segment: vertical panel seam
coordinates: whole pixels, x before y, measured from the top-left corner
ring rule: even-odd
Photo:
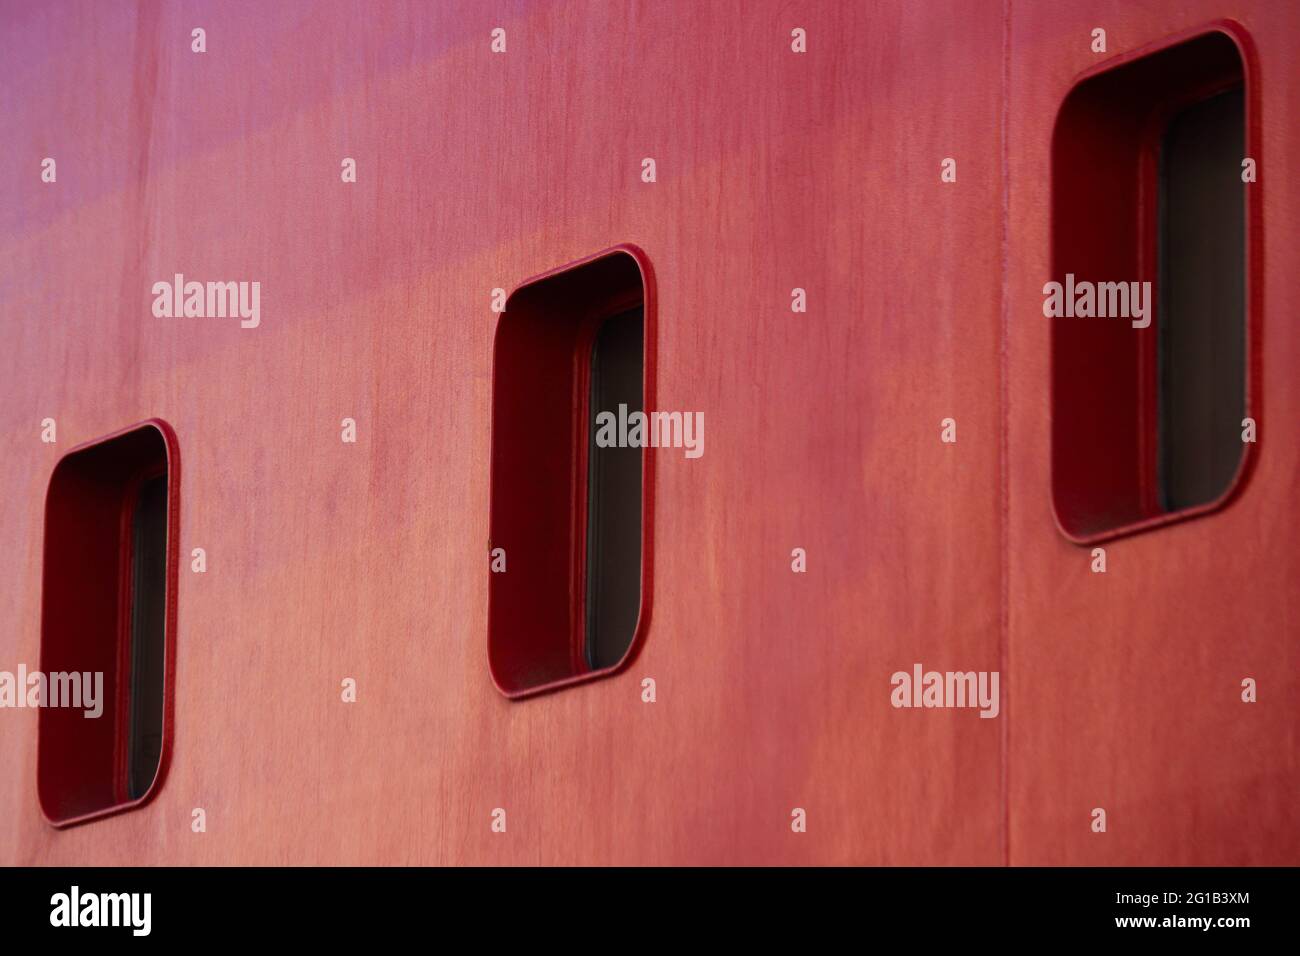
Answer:
[[[1000,562],[999,566],[1000,588],[999,600],[1000,694],[1001,732],[1002,850],[1004,866],[1011,866],[1011,848],[1009,696],[1010,623],[1009,474],[1009,382],[1008,378],[1009,318],[1009,231],[1010,221],[1009,140],[1009,113],[1011,34],[1011,0],[1004,0],[1002,14],[1002,70],[1000,123],[1001,157],[1001,287],[999,351],[999,395],[1000,417],[999,450],[999,495],[1000,517],[999,538]]]

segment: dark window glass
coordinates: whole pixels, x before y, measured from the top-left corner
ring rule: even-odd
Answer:
[[[1241,422],[1245,412],[1246,337],[1245,320],[1245,188],[1241,176],[1244,147],[1244,103],[1239,89],[1203,100],[1177,114],[1168,125],[1161,149],[1158,342],[1159,360],[1159,483],[1165,510],[1172,511],[1214,501],[1229,488],[1242,456]]]
[[[131,604],[128,768],[128,793],[133,800],[143,796],[154,780],[160,759],[162,741],[166,595],[167,477],[160,476],[142,482],[136,503],[132,525]]]
[[[585,639],[587,664],[594,669],[616,665],[624,656],[633,640],[640,606],[642,506],[642,449],[638,447],[598,447],[596,416],[605,410],[620,418],[643,409],[643,313],[640,307],[606,319],[596,334],[591,356],[588,434],[587,529]],[[620,415],[620,404],[627,410]]]

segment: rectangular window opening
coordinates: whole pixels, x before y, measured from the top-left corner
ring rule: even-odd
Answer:
[[[40,669],[50,686],[59,678],[64,688],[75,686],[77,706],[43,706],[38,716],[37,781],[39,802],[47,819],[58,827],[78,823],[141,804],[157,788],[167,749],[168,651],[174,615],[176,530],[173,502],[176,458],[174,439],[164,425],[152,422],[70,452],[55,466],[46,499]]]
[[[506,696],[518,697],[613,673],[634,655],[647,621],[650,539],[647,527],[650,450],[644,446],[649,434],[629,417],[652,408],[653,316],[645,260],[629,247],[620,247],[522,285],[511,294],[499,319],[494,340],[492,399],[488,653],[493,680]]]
[[[1245,471],[1244,420],[1251,415],[1247,375],[1250,319],[1247,277],[1252,245],[1243,162],[1251,154],[1246,117],[1250,86],[1237,41],[1225,31],[1213,30],[1089,76],[1070,90],[1057,118],[1052,147],[1052,270],[1043,308],[1051,324],[1052,496],[1058,525],[1071,540],[1087,542],[1202,514],[1225,504]],[[1070,308],[1053,309],[1049,295],[1054,286]]]

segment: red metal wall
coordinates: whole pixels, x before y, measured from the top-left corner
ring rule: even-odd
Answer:
[[[0,861],[7,863],[1299,863],[1299,463],[1295,254],[1299,7],[1281,0],[1159,2],[593,3],[6,3],[1,7],[0,424],[7,441],[0,462],[0,670],[39,661],[43,497],[57,459],[75,445],[155,415],[175,427],[182,461],[180,554],[205,547],[209,571],[180,573],[174,754],[166,784],[147,807],[62,831],[46,824],[36,804],[36,713],[0,710]],[[1240,22],[1257,49],[1261,106],[1264,269],[1261,446],[1248,487],[1224,512],[1109,544],[1105,576],[1052,523],[1048,327],[1040,308],[1049,270],[1050,131],[1073,78],[1096,63],[1089,31],[1105,27],[1111,56],[1225,16]],[[658,290],[657,405],[706,413],[706,455],[657,454],[654,495],[654,617],[642,652],[627,673],[515,703],[493,688],[486,657],[489,408],[493,327],[489,292],[624,241],[649,255]],[[918,662],[938,670],[1001,670],[1001,715],[891,708],[889,676]],[[262,323],[152,317],[150,285],[179,271],[194,279],[261,281]],[[1259,680],[1259,703],[1239,702],[1244,676]],[[790,313],[791,288],[808,290],[808,314]],[[341,418],[357,419],[358,444],[340,442]],[[42,418],[58,420],[58,444],[39,441]],[[808,573],[790,573],[793,547],[808,549]],[[357,183],[340,183],[341,158],[357,158]],[[507,28],[507,54],[489,52],[493,27]],[[944,417],[958,420],[958,444],[939,442]],[[790,52],[791,28],[807,29],[808,53]],[[1108,833],[1090,832],[1092,808],[1107,808]],[[958,182],[939,182],[942,158],[957,159]],[[44,156],[57,158],[57,183],[40,182]],[[807,833],[791,832],[791,808],[807,809]],[[207,53],[189,51],[193,27],[207,30]],[[507,808],[507,833],[490,832],[493,808]],[[340,701],[342,678],[356,678],[359,701]],[[642,158],[656,158],[658,182],[640,181]],[[640,701],[645,676],[657,679],[657,703]],[[206,809],[207,833],[191,832],[194,807]]]

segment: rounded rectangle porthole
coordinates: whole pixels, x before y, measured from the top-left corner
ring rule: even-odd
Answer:
[[[1258,289],[1258,198],[1247,174],[1248,158],[1258,155],[1257,121],[1245,34],[1226,23],[1096,68],[1075,85],[1059,109],[1052,146],[1052,275],[1044,290],[1044,312],[1051,324],[1052,495],[1056,520],[1064,535],[1080,544],[1131,533],[1216,510],[1238,490],[1253,460],[1257,382],[1252,372]]]
[[[40,665],[23,692],[38,695],[37,791],[42,814],[55,826],[69,826],[146,803],[162,783],[170,754],[177,577],[179,456],[175,434],[165,422],[152,420],[73,449],[58,462],[49,481],[45,514]]]
[[[634,246],[620,246],[524,283],[510,295],[495,331],[493,365],[490,503],[489,662],[494,683],[509,697],[524,696],[612,673],[629,661],[643,640],[649,621],[651,566],[650,501],[653,450],[598,441],[602,425],[653,407],[654,301],[648,261]]]

